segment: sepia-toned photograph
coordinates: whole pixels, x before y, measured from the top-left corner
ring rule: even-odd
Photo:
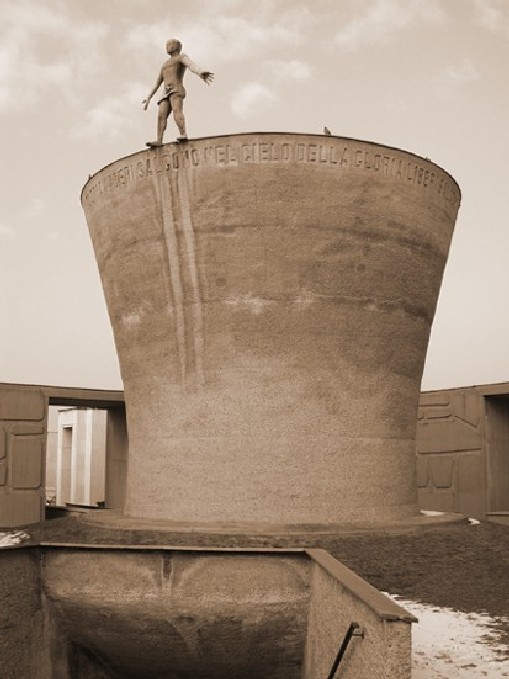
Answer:
[[[0,304],[0,679],[501,679],[509,676],[509,202],[507,159],[509,155],[509,0],[0,0]]]

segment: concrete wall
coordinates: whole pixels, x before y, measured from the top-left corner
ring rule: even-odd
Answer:
[[[126,511],[131,516],[202,522],[232,521],[286,524],[384,521],[417,514],[414,447],[415,424],[421,374],[442,273],[459,204],[459,189],[451,177],[431,162],[399,150],[350,139],[267,133],[203,139],[141,152],[112,163],[92,177],[83,189],[82,197],[112,323],[125,389],[130,447]]]
[[[43,560],[44,587],[52,613],[59,621],[74,652],[68,654],[68,670],[61,677],[84,679],[79,665],[88,664],[102,671],[108,677],[156,677],[191,676],[197,679],[222,679],[270,677],[274,679],[299,679],[304,654],[309,597],[310,562],[305,555],[218,553],[150,550],[46,549]],[[60,644],[59,658],[67,656]]]
[[[44,490],[47,400],[40,387],[12,387],[0,385],[0,527],[10,527],[26,525],[39,522],[45,501]]]
[[[348,679],[410,679],[410,652],[411,616],[322,550],[213,550],[134,547],[46,548],[43,557],[43,578],[49,609],[60,630],[53,644],[53,657],[59,669],[58,679],[87,679],[91,677],[162,677],[191,676],[196,679],[258,679],[265,676],[274,679],[323,679],[327,676],[350,622],[359,622],[365,637],[354,639],[338,676]]]
[[[458,512],[471,517],[483,519],[491,512],[509,512],[509,384],[494,384],[422,393],[420,399],[416,442],[417,456],[417,478],[420,508],[429,510]]]
[[[311,594],[306,649],[304,679],[325,679],[328,675],[350,624],[356,621],[365,636],[352,638],[337,675],[346,679],[411,679],[411,625],[416,619],[322,550],[311,550],[313,561],[311,580]]]
[[[25,547],[13,548],[0,547],[0,678],[5,679],[53,679],[50,669],[49,651],[45,634],[45,614],[41,593],[40,570],[40,557],[38,549]]]
[[[422,393],[420,399],[416,442],[417,454],[417,478],[420,508],[429,510],[458,512],[473,517],[482,517],[486,511],[487,502],[486,487],[486,463],[484,413],[484,403],[482,395],[476,390],[466,388]]]
[[[258,679],[265,676],[274,679],[325,679],[349,624],[353,621],[360,623],[365,635],[353,641],[339,675],[345,679],[410,679],[410,623],[415,619],[321,550],[232,550],[119,546],[49,546],[37,547],[0,548],[0,678],[5,679],[109,679],[135,677],[214,679]]]

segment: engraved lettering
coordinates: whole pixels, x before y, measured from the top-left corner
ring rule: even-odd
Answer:
[[[316,162],[317,160],[317,145],[315,144],[309,144],[308,151],[308,156],[307,158],[308,162]]]
[[[241,158],[243,162],[252,162],[253,160],[253,154],[251,145],[247,144],[242,144],[241,149]]]
[[[356,168],[379,173],[395,181],[410,182],[431,193],[444,204],[456,205],[458,198],[457,187],[450,177],[439,170],[435,171],[432,163],[419,164],[419,159],[409,160],[405,153],[384,154],[383,150],[373,145],[361,143],[354,148],[332,139],[329,143],[306,141],[271,141],[240,143],[232,139],[231,143],[195,147],[189,146],[171,146],[161,150],[161,154],[142,155],[139,160],[120,161],[93,179],[83,192],[83,201],[88,205],[94,205],[108,194],[126,189],[132,183],[150,178],[154,173],[198,167],[202,164],[227,166],[242,163],[318,163],[322,166],[330,166],[327,171]]]
[[[269,146],[267,142],[263,142],[259,144],[259,155],[260,161],[265,162],[269,160]]]
[[[215,151],[216,163],[220,164],[221,163],[225,163],[226,159],[226,150],[224,146],[220,145],[215,147]]]
[[[226,152],[227,162],[231,164],[235,163],[237,162],[235,157],[234,156],[230,145],[226,145]]]

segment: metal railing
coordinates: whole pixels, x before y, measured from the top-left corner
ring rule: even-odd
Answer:
[[[342,661],[348,647],[353,636],[357,636],[364,637],[364,633],[358,623],[352,621],[344,637],[328,676],[327,679],[334,679],[336,673],[339,666]]]

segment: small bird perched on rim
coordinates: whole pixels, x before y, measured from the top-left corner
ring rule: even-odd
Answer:
[[[325,125],[323,129],[323,134],[329,136],[331,136],[331,132]]]

